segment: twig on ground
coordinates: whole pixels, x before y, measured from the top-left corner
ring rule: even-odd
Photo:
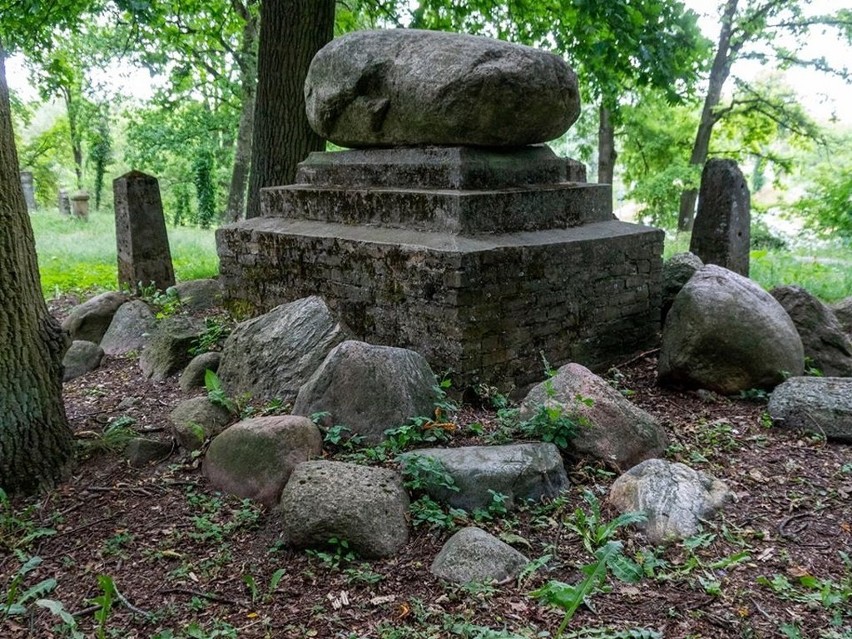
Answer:
[[[243,606],[247,604],[215,594],[206,593],[202,591],[187,588],[173,587],[158,590],[159,593],[164,594],[180,594],[200,597],[212,601],[237,606]]]

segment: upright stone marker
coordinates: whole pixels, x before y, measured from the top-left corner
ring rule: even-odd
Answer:
[[[60,189],[58,193],[58,207],[60,215],[71,216],[71,206],[69,197],[68,193],[66,189]]]
[[[75,217],[84,221],[88,221],[89,205],[90,195],[85,191],[78,191],[70,196],[71,209]]]
[[[30,214],[35,211],[36,207],[33,176],[32,172],[26,171],[20,172],[20,177],[23,191],[27,209]]]
[[[132,171],[113,181],[115,212],[119,286],[138,291],[140,287],[153,283],[160,291],[174,285],[175,281],[158,182],[156,178],[138,171]]]
[[[705,164],[702,175],[697,211],[689,250],[707,264],[716,264],[748,278],[749,271],[750,229],[750,194],[744,177],[734,160],[712,159]]]

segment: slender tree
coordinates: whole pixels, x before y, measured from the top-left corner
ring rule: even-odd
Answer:
[[[261,187],[289,184],[294,180],[297,166],[310,152],[324,150],[324,141],[310,129],[305,112],[304,83],[309,65],[316,52],[332,39],[334,26],[335,0],[267,0],[262,4],[258,64],[258,85],[252,154],[251,173],[246,218],[260,216],[260,191]]]

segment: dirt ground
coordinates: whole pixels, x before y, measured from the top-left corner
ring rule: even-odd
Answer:
[[[409,543],[396,558],[369,562],[349,556],[340,546],[306,554],[281,545],[276,513],[212,491],[201,474],[200,460],[175,449],[167,458],[143,468],[132,468],[104,435],[118,419],[140,434],[170,441],[169,411],[189,394],[180,391],[175,377],[159,384],[143,379],[136,358],[107,357],[100,369],[66,384],[66,407],[71,424],[87,453],[68,482],[38,498],[14,498],[0,510],[0,580],[9,603],[19,602],[28,589],[48,578],[57,580],[25,598],[26,613],[0,617],[0,638],[75,636],[136,638],[289,637],[483,637],[551,637],[562,619],[561,611],[529,595],[551,579],[574,584],[584,579],[581,567],[595,560],[566,522],[576,522],[575,508],[590,510],[583,491],[591,491],[602,501],[604,521],[617,516],[604,500],[616,473],[584,460],[565,457],[573,487],[560,499],[475,523],[514,544],[541,567],[509,583],[454,586],[432,577],[427,569],[451,530],[423,525],[413,529]],[[606,586],[591,595],[569,623],[564,636],[701,638],[738,637],[852,638],[852,539],[852,447],[768,427],[762,398],[730,399],[657,388],[653,352],[610,372],[609,379],[665,426],[672,441],[666,456],[722,478],[737,495],[737,502],[687,542],[651,548],[633,528],[618,529],[614,538],[623,541],[625,555],[643,564],[646,576],[630,585],[609,576]],[[464,406],[456,415],[450,446],[486,441],[500,426],[493,408]],[[70,616],[66,620],[33,603],[38,597],[58,602]],[[42,562],[16,581],[22,563],[37,556]]]

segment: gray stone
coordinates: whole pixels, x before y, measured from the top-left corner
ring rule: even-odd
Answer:
[[[62,215],[69,216],[71,215],[71,206],[69,197],[68,193],[66,189],[59,189],[58,194],[58,201],[57,201],[59,213]]]
[[[125,295],[115,292],[107,292],[98,295],[71,309],[70,313],[62,323],[62,328],[70,334],[72,340],[82,340],[99,344],[118,310],[128,299]]]
[[[158,462],[163,460],[169,456],[173,450],[173,446],[171,442],[163,442],[156,440],[139,437],[129,440],[124,450],[124,454],[131,466],[138,468],[146,466],[153,462]]]
[[[707,161],[702,174],[697,211],[691,237],[690,250],[706,264],[715,264],[747,277],[749,273],[750,233],[750,193],[745,179],[735,161],[714,158]]]
[[[632,468],[616,480],[610,490],[609,501],[621,512],[643,512],[647,518],[645,522],[637,524],[651,544],[656,544],[690,537],[698,531],[702,522],[732,500],[734,496],[725,483],[703,472],[694,470],[682,464],[669,462],[661,459],[649,459]]]
[[[201,449],[206,439],[214,437],[220,434],[232,420],[231,412],[222,407],[214,404],[205,396],[200,396],[183,401],[174,408],[169,416],[172,426],[172,432],[179,445],[187,451],[193,451]]]
[[[90,195],[85,191],[77,191],[69,196],[72,212],[75,218],[84,221],[88,221],[89,211],[89,205]]]
[[[301,387],[321,364],[331,349],[346,338],[346,329],[335,319],[322,299],[312,296],[279,306],[265,314],[239,324],[225,341],[219,376],[225,388],[233,397],[248,392],[254,399],[269,400],[275,398],[290,401],[295,397]]]
[[[843,377],[852,376],[852,342],[845,334],[831,309],[803,288],[796,286],[784,286],[773,289],[770,293],[789,314],[802,340],[805,357],[811,359],[810,364],[821,371],[825,376]]]
[[[852,297],[849,297],[834,304],[831,308],[842,329],[843,329],[846,334],[852,336]]]
[[[705,265],[693,276],[677,296],[665,322],[658,365],[660,383],[707,389],[724,394],[731,394],[754,388],[771,389],[791,375],[802,375],[804,368],[804,354],[801,340],[789,315],[775,299],[752,281],[719,266]]]
[[[176,316],[161,320],[145,345],[138,362],[145,377],[161,382],[184,367],[192,359],[189,350],[193,343],[205,330],[204,321],[194,318]]]
[[[164,290],[175,284],[175,280],[158,181],[155,177],[136,171],[131,171],[113,181],[119,285],[140,293],[140,287],[146,287],[152,284],[159,290]]]
[[[386,346],[377,346],[355,341],[345,341],[334,348],[312,376],[301,388],[293,407],[293,414],[308,416],[320,412],[327,412],[326,425],[344,424],[355,434],[363,436],[368,443],[377,443],[383,439],[385,430],[407,423],[412,417],[433,415],[434,409],[436,379],[426,360],[414,351]]]
[[[502,583],[517,577],[529,561],[525,556],[507,544],[482,529],[475,527],[467,527],[454,534],[444,545],[432,563],[430,572],[437,577],[459,584],[472,583]]]
[[[404,468],[419,458],[431,458],[439,462],[453,479],[458,492],[434,485],[426,485],[425,490],[434,500],[471,512],[477,509],[486,509],[492,502],[492,491],[505,495],[504,505],[510,509],[525,501],[538,501],[544,498],[553,498],[570,486],[558,449],[551,443],[522,443],[500,446],[479,446],[452,448],[434,448],[420,449],[406,453],[399,458]]]
[[[663,322],[677,295],[694,273],[704,265],[700,258],[689,252],[675,254],[663,263],[662,276],[662,292],[661,315]]]
[[[29,171],[22,171],[20,174],[21,184],[28,214],[36,211],[37,207],[35,199],[35,191],[34,186],[33,173]]]
[[[130,300],[119,307],[112,319],[102,339],[100,344],[106,354],[113,355],[124,355],[132,351],[140,352],[157,324],[154,314],[145,302],[141,300]]]
[[[549,141],[562,135],[578,117],[580,106],[576,75],[560,56],[540,50],[482,37],[445,32],[395,29],[384,31],[359,31],[336,38],[317,53],[310,66],[305,85],[306,110],[311,127],[321,136],[343,147],[430,145],[519,146]]]
[[[628,468],[645,459],[661,455],[668,445],[668,438],[664,430],[651,415],[634,405],[604,380],[579,364],[571,363],[560,368],[554,377],[533,387],[521,403],[520,418],[527,420],[533,417],[541,406],[558,407],[567,415],[576,417],[580,427],[576,436],[571,442],[570,452],[595,458],[616,469]],[[592,400],[590,405],[582,400]]]
[[[852,444],[852,379],[836,377],[792,377],[781,384],[772,392],[768,406],[768,411],[776,426],[787,429],[798,429],[817,433],[831,440]]]
[[[242,421],[229,427],[213,439],[206,453],[203,465],[204,474],[215,488],[238,497],[252,499],[271,507],[277,504],[283,488],[296,465],[312,458],[319,457],[322,451],[322,437],[316,425],[307,418],[289,415],[254,418]]]
[[[74,340],[63,358],[63,381],[68,381],[94,370],[99,367],[104,354],[100,346],[92,342],[80,340]]]
[[[198,279],[178,283],[173,288],[182,306],[191,311],[199,311],[208,310],[222,305],[223,299],[223,294],[221,285],[217,279]]]
[[[218,369],[223,355],[219,352],[207,352],[196,356],[188,364],[179,379],[179,386],[182,390],[187,391],[193,388],[205,386],[205,381],[206,371],[210,370],[215,373]]]
[[[308,461],[296,466],[282,493],[277,512],[281,519],[283,540],[294,547],[325,547],[331,537],[345,540],[358,555],[367,558],[387,557],[396,554],[408,541],[407,512],[409,501],[398,474],[388,469],[331,461]]]

